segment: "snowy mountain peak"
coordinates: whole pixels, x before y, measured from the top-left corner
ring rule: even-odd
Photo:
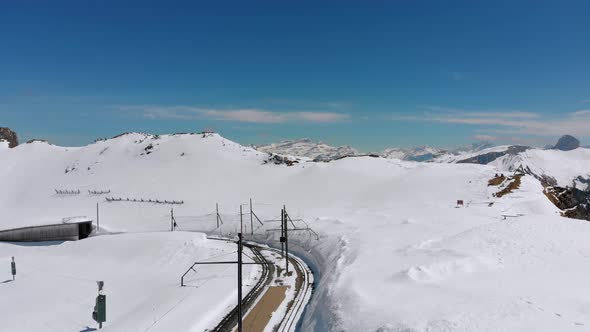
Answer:
[[[554,145],[554,149],[564,151],[568,151],[573,150],[579,147],[580,147],[580,141],[574,137],[570,135],[565,135],[561,137],[560,137],[555,146]]]
[[[347,156],[352,156],[360,154],[357,150],[349,146],[344,146],[336,147],[320,142],[315,143],[311,139],[305,138],[303,139],[291,140],[283,141],[266,145],[255,146],[256,150],[263,152],[310,158],[316,161],[328,161],[341,158]]]
[[[435,158],[444,153],[446,151],[441,149],[425,146],[420,147],[406,149],[402,148],[391,148],[383,150],[379,153],[382,157],[390,159],[397,159],[413,161],[430,161]]]

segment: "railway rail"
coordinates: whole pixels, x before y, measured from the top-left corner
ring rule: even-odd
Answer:
[[[313,273],[301,259],[293,255],[289,255],[289,262],[294,267],[297,274],[296,291],[294,299],[288,305],[286,313],[281,320],[275,331],[286,332],[291,332],[296,330],[299,319],[302,316],[305,306],[308,302],[313,290]],[[242,305],[245,313],[255,304],[257,300],[263,293],[267,285],[271,282],[274,271],[274,265],[270,264],[261,264],[263,268],[262,276],[252,290],[244,297]],[[237,306],[221,320],[222,321],[211,331],[222,332],[228,332],[233,330],[237,324]],[[281,254],[280,250],[273,248],[267,248],[261,249],[256,244],[249,243],[243,245],[247,247],[254,253],[256,262],[263,262],[265,259],[260,250],[266,250],[275,252]]]
[[[295,331],[300,317],[303,313],[305,306],[308,302],[313,289],[313,274],[302,260],[295,256],[290,255],[289,260],[296,270],[298,275],[298,280],[296,283],[296,294],[294,300],[290,303],[286,314],[281,321],[277,330],[282,332]]]
[[[270,264],[260,264],[263,270],[261,277],[254,286],[242,300],[242,307],[245,313],[252,306],[263,292],[266,286],[272,280],[272,276],[274,272],[274,266]],[[238,322],[238,308],[236,306],[228,313],[212,331],[215,332],[229,332],[234,329]],[[249,248],[254,255],[254,261],[261,263],[266,261],[264,257],[256,246],[248,244],[244,244],[244,246]]]

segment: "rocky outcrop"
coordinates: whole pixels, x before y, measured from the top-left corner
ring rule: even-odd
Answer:
[[[568,151],[573,150],[579,147],[580,145],[580,141],[574,137],[570,135],[564,135],[559,139],[557,143],[554,147],[554,149],[564,151]]]
[[[561,215],[568,218],[587,220],[590,221],[590,188],[587,190],[582,190],[569,186],[565,187],[559,186],[554,178],[546,174],[540,175],[535,174],[528,166],[524,168],[521,164],[516,171],[518,172],[530,175],[538,179],[544,188],[543,192],[548,199],[558,208],[562,210]],[[579,177],[582,180],[581,183],[585,183],[586,179]]]
[[[32,139],[30,140],[29,140],[25,143],[27,144],[36,143],[34,142],[48,143],[48,141],[44,139]]]
[[[590,192],[570,187],[549,186],[545,188],[544,193],[553,204],[564,212],[561,214],[566,217],[578,219],[589,220],[590,222]]]
[[[9,148],[13,148],[17,146],[18,144],[18,138],[16,132],[13,131],[9,128],[4,127],[0,127],[0,141],[7,141],[9,144]]]
[[[269,153],[269,157],[262,163],[264,164],[268,164],[283,165],[292,166],[295,164],[299,163],[299,160],[290,158],[286,156],[279,155],[271,153]]]

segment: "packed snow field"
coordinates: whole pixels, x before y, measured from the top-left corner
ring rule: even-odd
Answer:
[[[127,318],[125,310],[112,314],[111,324],[141,324],[143,332],[155,319],[140,291],[144,283],[160,290],[153,296],[168,303],[178,302],[185,293],[177,288],[178,272],[155,273],[171,263],[180,271],[196,259],[207,257],[218,244],[208,241],[201,251],[183,247],[187,241],[207,241],[196,233],[144,234],[135,232],[164,231],[169,227],[170,205],[133,202],[106,202],[104,196],[88,195],[87,190],[111,190],[111,196],[124,198],[182,200],[184,204],[173,207],[181,229],[214,229],[215,218],[201,221],[219,205],[224,213],[237,215],[240,205],[254,198],[258,215],[273,217],[284,203],[293,217],[302,217],[322,236],[318,242],[303,234],[289,238],[295,251],[313,264],[320,277],[302,325],[302,330],[393,331],[584,331],[590,329],[590,283],[586,280],[590,270],[590,222],[559,217],[559,210],[543,195],[540,183],[531,176],[523,176],[520,188],[500,199],[492,196],[499,188],[486,185],[499,170],[493,166],[423,163],[369,157],[347,158],[327,163],[303,162],[290,167],[265,163],[268,155],[224,139],[217,134],[157,136],[130,134],[80,148],[64,148],[37,142],[12,149],[0,148],[0,202],[1,228],[61,221],[64,217],[85,215],[92,217],[99,201],[102,225],[110,232],[128,232],[132,234],[98,236],[86,240],[49,247],[25,247],[2,243],[0,256],[8,265],[9,257],[22,255],[34,267],[56,256],[56,268],[46,268],[54,274],[76,275],[89,280],[100,278],[100,267],[89,260],[94,252],[109,269],[107,277],[133,285],[127,297],[142,303],[141,310]],[[82,316],[75,324],[90,325],[89,314],[71,303],[90,304],[97,289],[87,285],[68,298],[68,287],[81,287],[69,279],[53,277],[56,283],[48,289],[64,294],[45,316],[29,319],[28,324],[40,324]],[[223,308],[221,297],[209,295],[212,290],[230,295],[232,288],[221,280],[219,285],[208,284],[202,298],[198,295],[171,320],[185,324],[219,318],[219,310],[207,311],[213,302]],[[19,317],[32,317],[44,310],[31,304],[32,298],[13,308],[19,281],[0,285],[10,296],[0,297],[1,312],[10,312],[11,330],[28,330]],[[53,189],[81,189],[80,195],[57,195]],[[136,279],[131,279],[131,262],[142,271]],[[34,288],[45,286],[42,276],[35,275]],[[132,246],[141,260],[130,254],[120,254]],[[117,238],[129,237],[133,245],[126,245]],[[464,200],[464,207],[456,207],[456,200]],[[60,271],[68,261],[70,271]],[[149,265],[140,262],[153,257]]]
[[[16,256],[17,268],[16,280],[12,283],[9,269],[5,269],[2,281],[0,307],[3,331],[91,331],[96,325],[91,316],[97,289],[96,280],[104,280],[107,299],[107,321],[105,328],[109,331],[202,331],[215,325],[236,304],[235,269],[230,266],[212,266],[195,276],[189,276],[190,287],[179,287],[179,278],[194,260],[204,260],[212,257],[233,258],[236,247],[224,242],[205,239],[205,235],[197,233],[163,233],[142,233],[99,236],[76,242],[48,243],[41,245],[20,245],[0,243],[0,257]],[[257,276],[257,267],[245,266],[246,285]]]

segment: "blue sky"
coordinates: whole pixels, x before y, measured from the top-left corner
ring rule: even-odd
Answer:
[[[203,2],[45,1],[3,1],[0,6],[0,126],[12,127],[24,139],[40,137],[61,145],[84,145],[99,137],[109,137],[128,130],[167,133],[213,129],[241,143],[252,144],[306,137],[336,145],[348,144],[366,151],[392,146],[455,146],[483,139],[501,143],[543,145],[566,133],[576,135],[586,144],[590,143],[590,3],[586,1],[214,1]]]

